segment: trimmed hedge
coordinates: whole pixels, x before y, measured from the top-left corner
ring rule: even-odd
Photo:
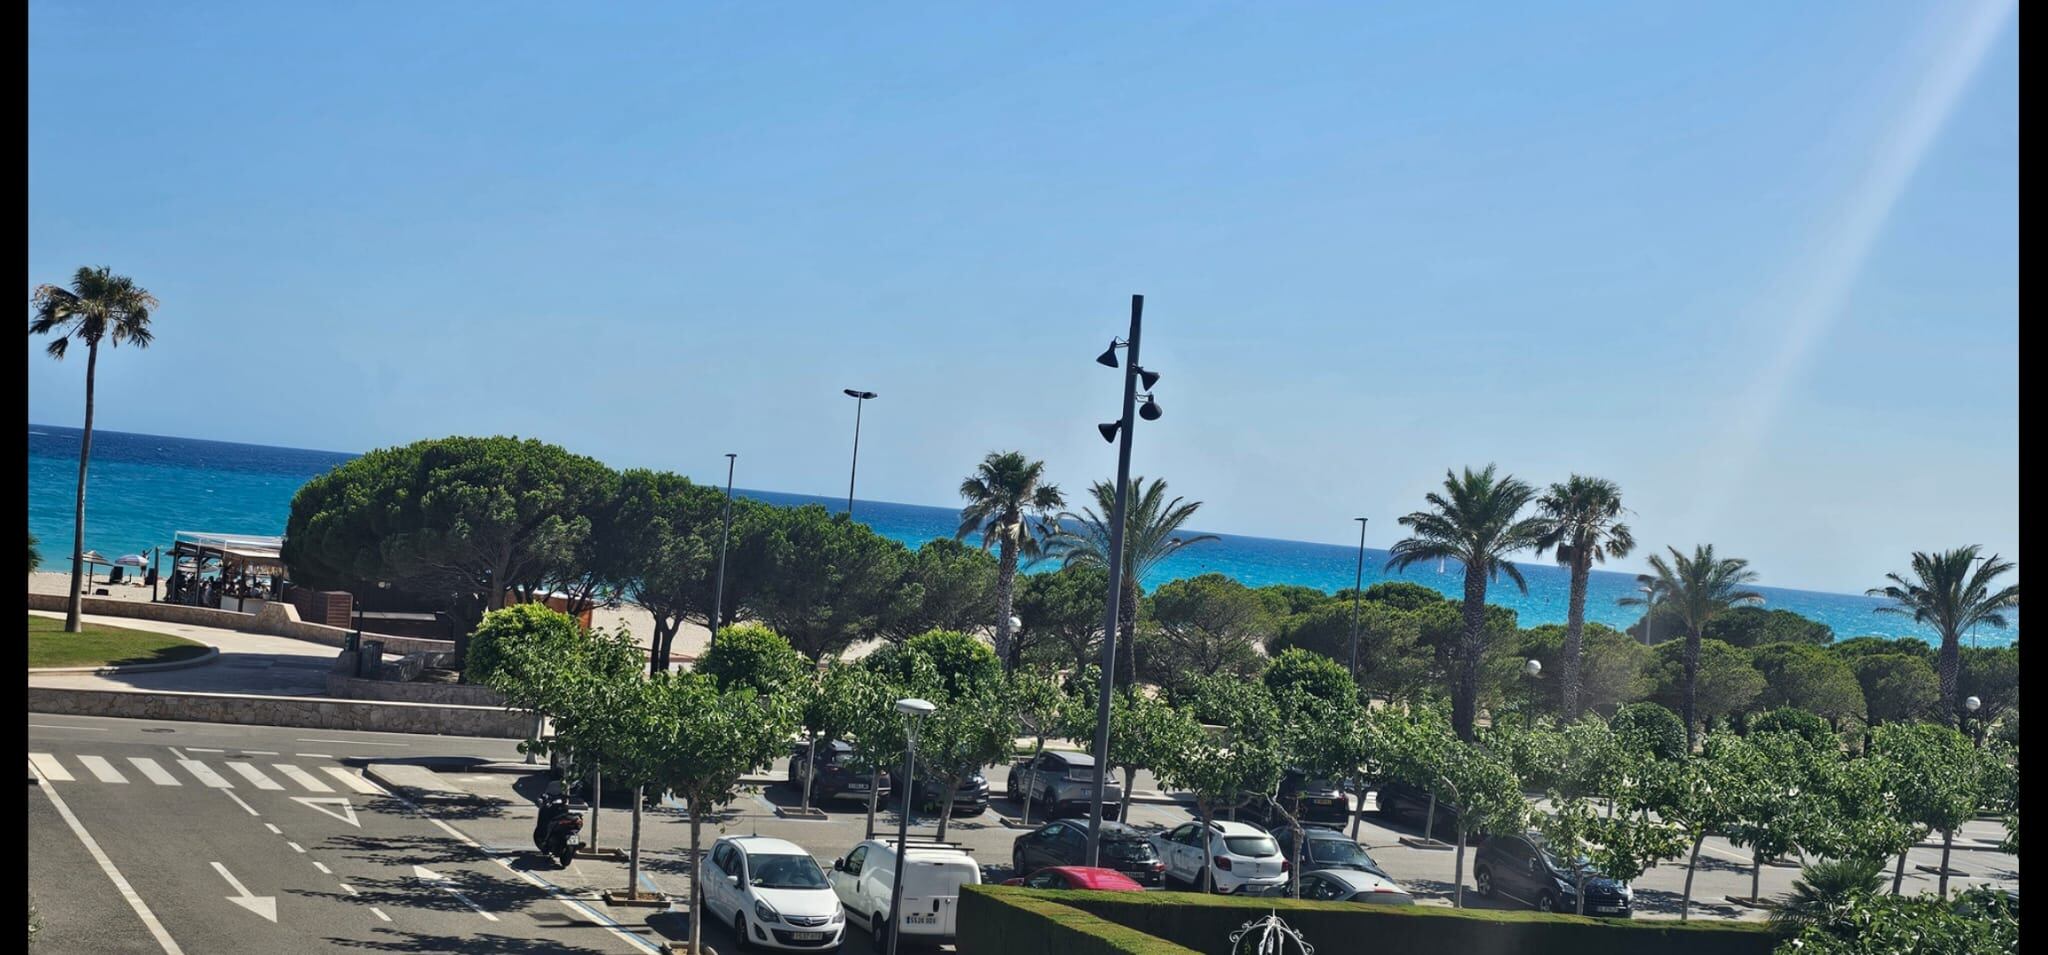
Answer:
[[[1046,898],[1044,893],[1008,887],[971,885],[962,887],[957,918],[957,950],[976,955],[1199,955],[1195,951]]]
[[[1274,909],[1319,952],[1335,953],[1360,950],[1368,939],[1371,950],[1456,953],[1460,955],[1509,955],[1513,953],[1591,955],[1769,955],[1782,939],[1763,925],[1722,922],[1680,922],[1673,920],[1608,920],[1520,911],[1453,909],[1430,906],[1384,906],[1267,898],[1238,898],[1181,893],[1127,893],[1030,890],[1000,886],[978,888],[971,910],[992,923],[973,937],[982,947],[967,946],[970,904],[962,900],[962,951],[1003,953],[1194,952],[1228,955],[1230,934],[1257,916]],[[995,914],[1006,908],[1028,906],[1070,909],[1096,916],[1103,923],[1169,944],[1167,949],[1103,948],[1073,949],[1071,940],[1047,936],[1038,924]],[[1012,939],[1004,937],[1020,930],[1038,933],[1040,938]]]

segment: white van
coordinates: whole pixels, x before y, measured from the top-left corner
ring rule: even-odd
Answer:
[[[967,850],[955,844],[910,841],[904,861],[904,886],[901,917],[893,923],[905,942],[951,943],[955,936],[959,886],[982,883],[980,867]],[[888,913],[896,863],[896,839],[863,841],[845,856],[835,860],[828,877],[850,923],[866,925],[874,937],[877,949],[884,949],[891,923]]]

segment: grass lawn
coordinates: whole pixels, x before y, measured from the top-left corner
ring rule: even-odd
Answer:
[[[207,651],[204,645],[172,635],[88,624],[82,632],[74,634],[63,632],[64,620],[30,614],[28,618],[28,664],[29,668],[105,666],[171,662],[197,656]]]

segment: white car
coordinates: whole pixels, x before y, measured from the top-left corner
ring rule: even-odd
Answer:
[[[1257,894],[1265,888],[1285,883],[1291,867],[1281,853],[1278,844],[1266,831],[1239,821],[1213,821],[1205,834],[1200,822],[1192,822],[1153,836],[1151,840],[1165,866],[1165,881],[1191,886],[1200,891],[1214,891],[1225,894]]]
[[[728,836],[716,840],[705,863],[704,891],[707,915],[730,925],[743,948],[749,945],[796,951],[833,951],[841,945],[846,922],[844,910],[819,864],[799,846],[784,840],[754,836]]]
[[[886,950],[887,934],[893,925],[906,941],[940,943],[952,941],[956,934],[956,912],[960,885],[981,884],[980,867],[965,849],[950,843],[910,842],[905,855],[901,918],[891,920],[889,913],[896,860],[896,839],[862,841],[844,857],[834,861],[829,880],[850,921],[867,925],[873,934],[877,950]]]

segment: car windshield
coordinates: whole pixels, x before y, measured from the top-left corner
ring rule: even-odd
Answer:
[[[1330,839],[1321,839],[1308,842],[1308,855],[1313,862],[1333,868],[1351,868],[1380,873],[1381,869],[1362,847],[1349,841]]]
[[[1258,835],[1256,836],[1227,836],[1224,841],[1230,853],[1238,855],[1254,857],[1278,855],[1278,846],[1270,836]]]
[[[1106,857],[1121,861],[1145,861],[1155,857],[1155,851],[1149,842],[1135,839],[1123,838],[1104,838],[1101,843],[1101,854]]]
[[[756,887],[771,889],[810,889],[827,888],[828,884],[819,866],[811,857],[802,855],[756,855],[750,857],[751,884]]]

